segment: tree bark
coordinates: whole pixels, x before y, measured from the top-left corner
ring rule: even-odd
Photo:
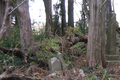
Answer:
[[[0,0],[0,29],[2,27],[3,19],[5,12],[5,2],[2,0]]]
[[[52,4],[51,0],[43,0],[45,6],[46,18],[46,31],[48,32],[49,31],[53,31],[52,22]]]
[[[87,52],[87,56],[88,66],[91,67],[97,67],[95,66],[99,67],[103,68],[101,67],[106,67],[105,58],[105,4],[103,4],[104,0],[90,0],[89,3],[89,11],[90,9],[89,13],[90,11],[89,22],[89,28],[88,41]]]
[[[10,30],[10,28],[11,24],[10,26],[11,22],[10,24],[11,20],[10,21],[11,18],[9,14],[8,14],[11,9],[10,5],[10,1],[5,1],[1,0],[0,7],[1,7],[0,10],[1,8],[0,15],[0,40],[2,40],[3,36],[7,36],[7,32],[9,28]]]
[[[86,24],[86,20],[85,15],[86,17],[85,11],[84,4],[82,4],[82,17],[81,15],[82,19],[82,32],[84,35],[85,37],[85,30]]]
[[[53,26],[54,24],[53,29],[54,27],[54,33],[55,33],[60,36],[61,35],[60,32],[60,28],[61,30],[59,23],[59,10],[58,12],[60,5],[59,4],[55,4],[53,8],[54,8],[55,13],[54,17],[54,21]]]
[[[74,27],[74,18],[73,11],[74,13],[73,8],[74,1],[72,0],[68,0],[68,26]]]
[[[19,17],[18,15],[19,20],[20,34],[21,44],[21,48],[26,49],[27,48],[31,48],[29,47],[33,46],[34,42],[34,39],[33,38],[31,25],[29,11],[29,4],[28,6],[29,1],[28,3],[29,0],[26,1],[26,2],[21,5],[23,6],[18,7],[18,13]],[[18,5],[25,0],[17,0],[17,5]]]
[[[62,36],[66,35],[65,34],[66,22],[66,18],[65,5],[65,0],[61,0],[61,12],[62,20],[61,18],[62,23],[61,28],[62,26]]]

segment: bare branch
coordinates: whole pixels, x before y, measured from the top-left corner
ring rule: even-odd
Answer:
[[[9,15],[15,10],[19,7],[28,0],[25,0],[22,2],[11,11],[7,14]]]
[[[101,6],[100,9],[101,11],[101,9],[105,4],[108,0],[105,0]]]

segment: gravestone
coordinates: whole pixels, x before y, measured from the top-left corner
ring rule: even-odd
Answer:
[[[50,71],[52,72],[59,71],[66,69],[67,69],[66,66],[65,62],[63,58],[63,55],[59,52],[58,52],[56,57],[51,58],[48,62]]]
[[[109,15],[108,25],[107,36],[107,41],[106,50],[106,54],[111,55],[116,55],[116,27],[118,26],[117,23],[116,18],[116,14],[114,12],[110,12]]]
[[[109,14],[108,25],[107,35],[107,39],[106,52],[106,61],[109,65],[109,63],[120,62],[120,58],[119,55],[116,55],[116,28],[118,25],[116,19],[116,14],[114,12],[110,12]]]
[[[62,67],[60,60],[58,58],[55,57],[51,58],[48,62],[50,71],[53,72],[57,71],[61,71],[62,69],[61,65]]]

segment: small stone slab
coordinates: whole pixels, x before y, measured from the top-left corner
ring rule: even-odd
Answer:
[[[57,71],[61,71],[62,69],[61,65],[62,67],[60,60],[58,58],[55,57],[51,58],[48,62],[50,71],[53,72]]]

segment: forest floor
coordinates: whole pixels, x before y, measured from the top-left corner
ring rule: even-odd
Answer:
[[[67,70],[57,71],[53,73],[52,74],[46,66],[46,69],[41,68],[34,64],[35,65],[24,64],[26,65],[19,66],[15,66],[9,67],[9,69],[5,71],[1,76],[0,74],[0,79],[3,80],[120,80],[120,63],[115,63],[107,65],[107,68],[103,69],[100,69],[96,67],[96,69],[91,67],[85,67],[85,64],[81,63],[85,61],[83,58],[84,61],[78,60],[72,62],[70,68],[69,66]],[[77,62],[79,62],[79,64],[74,64]],[[83,57],[84,58],[85,54]]]
[[[43,41],[43,47],[45,47],[41,50],[39,52],[40,55],[36,55],[35,57],[30,57],[34,60],[33,61],[26,63],[28,64],[23,64],[19,66],[4,66],[4,71],[0,76],[0,80],[120,80],[120,63],[115,63],[107,65],[107,67],[103,69],[99,68],[96,66],[95,68],[91,67],[87,67],[86,60],[86,47],[82,47],[85,46],[87,46],[80,42],[75,45],[71,47],[70,46],[71,51],[65,53],[72,54],[71,56],[67,56],[63,55],[64,58],[66,59],[65,62],[67,66],[67,69],[65,70],[60,71],[56,71],[52,73],[50,71],[48,67],[49,66],[43,65],[41,66],[37,64],[37,60],[38,62],[40,58],[43,62],[47,62],[49,60],[47,59],[44,60],[43,56],[49,57],[53,57],[53,55],[50,55],[50,51],[46,50],[54,46],[56,46],[54,47],[58,46],[58,44],[56,45],[56,39],[47,39]],[[36,62],[34,59],[36,59],[37,58]],[[117,48],[120,48],[120,44],[119,47]],[[120,53],[117,54],[120,55]],[[47,53],[49,54],[44,54]],[[56,55],[55,52],[54,54]],[[39,63],[41,63],[40,61]],[[41,43],[42,45],[42,42]],[[70,52],[72,53],[69,53]]]
[[[95,69],[91,67],[83,67],[83,66],[79,64],[75,65],[74,63],[76,62],[73,62],[74,67],[72,68],[67,69],[69,70],[57,71],[53,73],[51,73],[47,70],[43,70],[41,69],[40,71],[30,75],[32,76],[41,77],[42,79],[43,80],[120,80],[120,63],[115,63],[107,65],[107,68],[103,69],[95,68],[97,69]]]

